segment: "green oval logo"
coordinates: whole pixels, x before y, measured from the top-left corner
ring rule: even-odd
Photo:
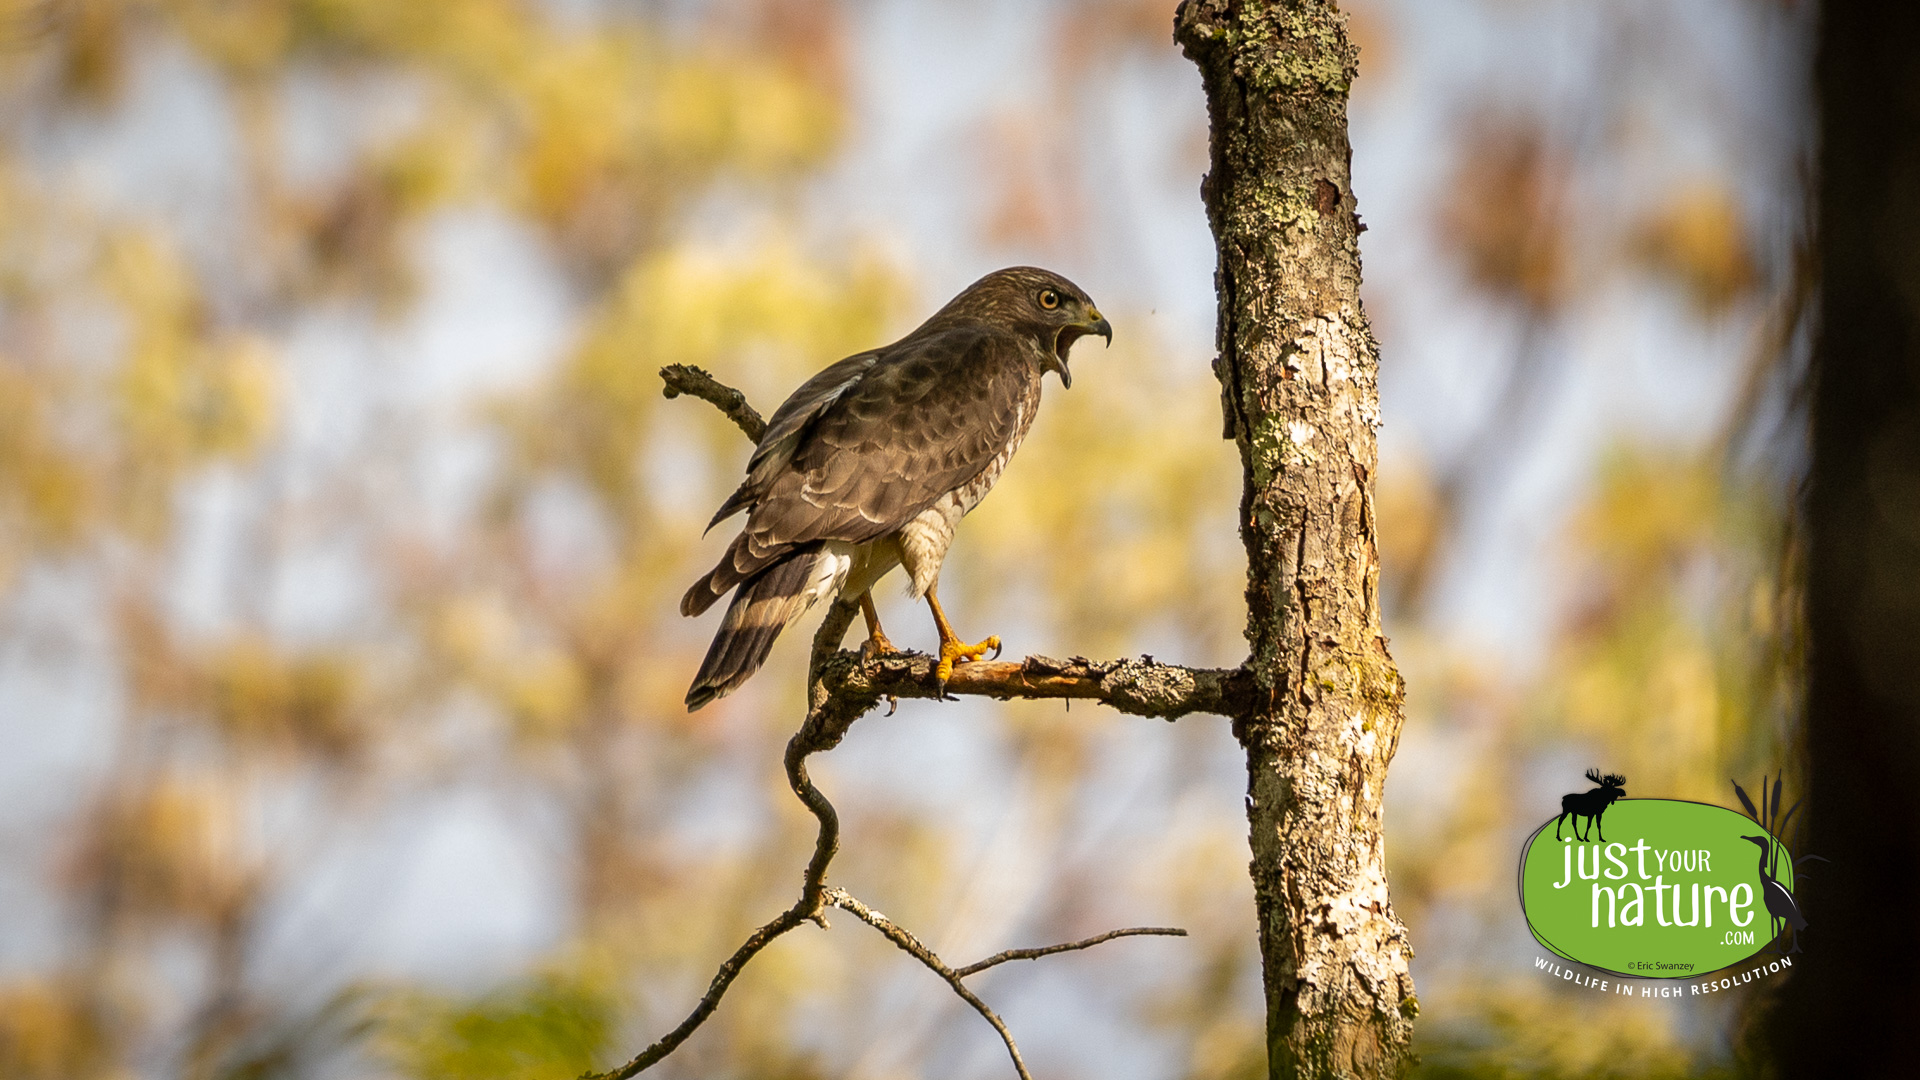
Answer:
[[[1521,905],[1535,939],[1558,956],[1613,974],[1641,978],[1689,978],[1737,964],[1769,946],[1787,920],[1777,912],[1783,895],[1791,905],[1793,861],[1783,845],[1752,819],[1720,806],[1675,800],[1620,798],[1605,810],[1601,828],[1576,829],[1577,821],[1549,820],[1528,839],[1520,866]]]

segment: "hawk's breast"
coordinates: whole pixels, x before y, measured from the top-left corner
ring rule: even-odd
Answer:
[[[979,474],[954,491],[962,514],[970,512],[992,488],[1023,441],[1037,412],[1040,385],[1037,379],[1028,383],[1027,390],[1015,403],[1015,415],[1009,439],[1003,449],[996,454]]]
[[[1038,375],[1023,381],[1013,405],[1013,415],[1006,442],[977,474],[943,496],[900,529],[899,536],[902,564],[911,576],[910,593],[916,599],[924,595],[935,583],[959,519],[974,508],[992,488],[1023,441],[1037,412],[1041,387]]]

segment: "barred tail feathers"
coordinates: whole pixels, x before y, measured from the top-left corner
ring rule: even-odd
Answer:
[[[683,597],[680,607],[683,616],[697,616],[704,613],[720,598],[794,552],[792,548],[781,545],[758,546],[752,534],[743,531],[734,540],[713,570],[694,583]]]
[[[728,590],[723,584],[722,574],[727,565],[724,561],[721,566],[709,572],[696,581],[683,596],[679,609],[683,616],[692,617],[702,614],[712,606]]]
[[[762,666],[781,632],[822,596],[837,590],[846,573],[848,559],[812,547],[788,556],[740,584],[685,699],[690,713],[739,687]]]

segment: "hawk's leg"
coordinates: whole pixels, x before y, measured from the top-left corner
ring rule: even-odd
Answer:
[[[862,644],[861,651],[863,661],[870,661],[899,651],[884,634],[870,590],[861,595],[859,603],[868,629],[868,639]]]
[[[944,696],[944,689],[956,663],[978,659],[990,651],[997,657],[1001,648],[1000,638],[992,636],[975,645],[965,645],[952,628],[940,606],[935,587],[929,587],[926,595],[940,635],[940,661],[935,673],[937,686]]]

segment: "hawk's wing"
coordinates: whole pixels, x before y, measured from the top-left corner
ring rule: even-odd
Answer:
[[[770,417],[747,467],[747,476],[739,487],[722,505],[707,526],[708,530],[732,515],[751,506],[765,495],[772,482],[787,465],[810,424],[843,393],[883,358],[883,351],[876,350],[847,357],[816,373],[792,393]]]
[[[753,458],[747,482],[730,498],[717,519],[750,506],[747,524],[713,572],[694,585],[682,602],[683,613],[697,614],[726,592],[797,549],[827,541],[863,543],[895,531],[987,468],[1016,438],[1032,372],[1014,335],[975,325],[908,339],[878,354],[860,354],[833,365],[802,386],[776,413]]]
[[[787,465],[776,474],[750,513],[746,531],[758,548],[833,540],[862,543],[893,532],[986,469],[1015,440],[1032,373],[1013,334],[968,326],[900,344],[842,390],[801,435]]]

